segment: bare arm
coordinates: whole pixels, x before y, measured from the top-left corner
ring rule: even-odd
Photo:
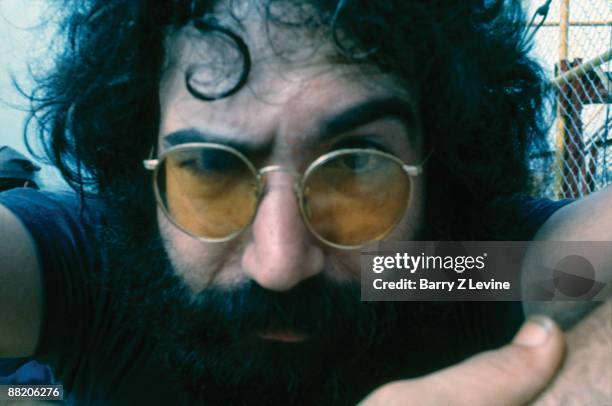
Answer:
[[[17,217],[4,206],[0,205],[0,357],[15,357],[32,355],[36,347],[40,332],[43,308],[43,300],[42,277],[38,260],[35,244],[30,234]]]
[[[550,218],[537,233],[534,239],[542,241],[599,241],[612,242],[612,185],[592,195],[577,201],[561,209]],[[570,328],[596,308],[602,302],[582,301],[571,302],[565,301],[555,301],[551,302],[525,302],[525,310],[527,315],[536,314],[545,314],[553,318],[565,329]],[[543,264],[551,268],[566,254],[561,247],[555,249],[549,245],[545,253],[540,249],[530,248],[526,257],[523,272],[524,280],[534,279],[539,268],[533,264]],[[612,282],[612,255],[611,251],[597,250],[596,255],[591,251],[585,252],[585,256],[594,265],[597,273],[596,280],[606,284],[603,293],[609,294]],[[585,250],[589,244],[584,244]]]

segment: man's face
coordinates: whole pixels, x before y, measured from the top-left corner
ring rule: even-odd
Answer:
[[[379,384],[401,371],[416,371],[421,365],[403,366],[407,359],[415,360],[414,342],[421,342],[438,319],[423,317],[421,306],[399,308],[393,304],[370,305],[359,302],[360,251],[333,248],[314,237],[303,221],[293,187],[296,178],[288,172],[278,171],[265,175],[265,188],[252,224],[231,241],[212,243],[199,241],[180,230],[158,209],[159,233],[169,259],[171,272],[182,286],[182,298],[175,300],[166,290],[163,294],[175,320],[159,320],[176,330],[161,338],[176,352],[175,366],[185,372],[196,389],[211,397],[210,381],[229,391],[241,390],[252,395],[264,391],[270,399],[298,399],[357,399],[339,391],[346,384],[362,396],[371,384]],[[319,156],[346,146],[369,147],[376,145],[410,165],[419,165],[423,157],[417,102],[392,78],[369,67],[338,63],[332,46],[321,41],[320,35],[263,23],[258,10],[240,10],[240,24],[220,11],[216,19],[246,41],[252,61],[247,84],[234,94],[216,101],[204,101],[192,96],[185,84],[186,71],[198,65],[197,82],[217,94],[240,73],[241,65],[219,63],[220,55],[231,61],[233,49],[214,35],[203,35],[190,26],[168,36],[169,61],[160,86],[161,118],[158,147],[159,153],[185,142],[210,142],[239,147],[257,168],[276,164],[302,173]],[[387,238],[401,240],[417,238],[423,217],[424,176],[414,178],[407,211]],[[320,392],[310,393],[305,385],[318,385]],[[269,394],[275,390],[285,391],[276,398]],[[404,345],[402,356],[392,352]],[[407,336],[413,328],[419,333]]]
[[[199,34],[194,28],[185,28],[169,37],[167,45],[170,55],[169,67],[164,74],[160,91],[161,119],[158,148],[161,153],[170,147],[189,142],[210,142],[239,147],[257,168],[269,165],[281,165],[301,173],[319,156],[347,145],[362,147],[375,145],[412,165],[418,165],[423,157],[416,102],[392,77],[381,74],[371,68],[334,62],[335,53],[331,45],[318,43],[316,39],[294,29],[279,28],[272,23],[263,24],[256,9],[244,11],[240,26],[233,20],[219,16],[222,25],[228,26],[246,42],[253,62],[246,86],[231,96],[212,102],[201,101],[188,92],[184,75],[190,67],[200,66],[197,82],[208,84],[204,91],[221,92],[215,88],[229,85],[220,78],[237,76],[241,70],[240,64],[231,64],[232,57],[221,63],[214,58],[235,52],[228,43],[219,40],[219,36]],[[234,240],[223,243],[204,243],[191,237],[174,226],[162,212],[158,212],[160,231],[175,270],[196,293],[212,285],[232,286],[252,279],[263,288],[275,291],[289,291],[306,279],[318,274],[334,280],[352,282],[359,279],[359,250],[342,250],[331,248],[314,237],[303,222],[293,188],[295,177],[287,172],[272,172],[265,176],[265,189],[252,225]],[[388,239],[415,239],[423,213],[424,176],[413,178],[409,208]],[[261,332],[270,338],[276,332]],[[382,213],[367,213],[374,218]],[[338,122],[350,125],[333,126]]]

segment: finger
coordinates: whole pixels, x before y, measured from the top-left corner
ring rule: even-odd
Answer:
[[[510,344],[494,351],[484,352],[456,365],[418,379],[390,383],[371,394],[362,404],[367,406],[384,405],[388,406],[409,404],[432,405],[522,405],[527,403],[543,390],[560,366],[564,351],[564,341],[562,331],[548,318],[537,316],[530,319],[521,329]]]

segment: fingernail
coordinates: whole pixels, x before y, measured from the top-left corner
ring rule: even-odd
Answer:
[[[529,319],[522,327],[516,335],[513,341],[514,344],[530,347],[536,347],[545,343],[555,323],[549,318],[545,316],[538,316],[531,316]]]

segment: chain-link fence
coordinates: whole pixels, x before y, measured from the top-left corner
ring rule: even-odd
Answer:
[[[531,156],[534,172],[533,192],[538,195],[556,198],[584,196],[612,182],[612,0],[551,0],[547,18],[535,34],[535,54],[547,69],[556,92],[557,104],[556,121],[549,136],[550,149]],[[531,0],[530,9],[531,13],[547,2],[542,0]],[[540,22],[534,21],[532,25],[537,26]]]

